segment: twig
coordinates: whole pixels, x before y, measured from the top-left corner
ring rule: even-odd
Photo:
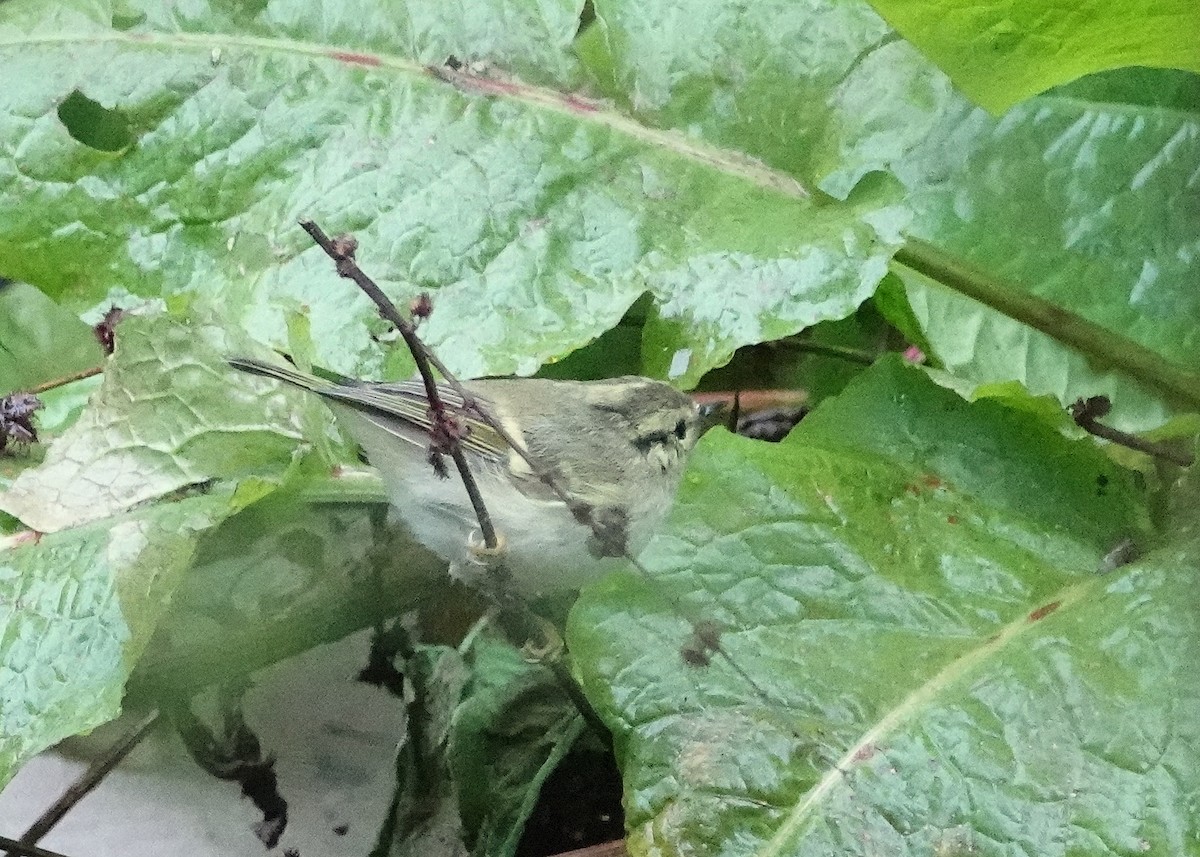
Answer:
[[[603,521],[599,520],[592,506],[574,497],[552,472],[541,465],[498,419],[478,405],[473,395],[468,391],[419,337],[412,323],[401,316],[390,300],[358,266],[354,259],[355,241],[350,236],[332,240],[314,222],[305,220],[299,224],[336,264],[339,275],[356,283],[376,304],[382,316],[394,324],[405,340],[423,378],[432,409],[437,414],[439,407],[444,411],[430,367],[435,368],[468,408],[501,437],[512,451],[522,459],[534,474],[564,502],[578,522],[589,527],[601,545],[612,544]],[[711,624],[691,619],[681,601],[673,595],[663,593],[678,614],[693,625],[693,640],[687,644],[690,648],[689,662],[694,664],[707,663],[709,654],[716,653],[765,702],[773,699],[732,657],[721,644],[719,630]],[[455,435],[449,447],[473,503],[482,530],[490,520]],[[621,544],[621,550],[611,555],[624,557],[644,580],[654,580],[648,570]],[[488,541],[488,548],[496,546]]]
[[[66,855],[36,846],[24,844],[18,841],[4,836],[0,836],[0,850],[16,857],[66,857]]]
[[[1017,285],[975,268],[935,246],[911,237],[893,256],[892,265],[908,269],[934,282],[972,298],[1081,352],[1095,365],[1112,367],[1195,409],[1200,406],[1200,375],[1176,365],[1162,356],[1113,330],[1102,327],[1033,294]]]
[[[1075,423],[1089,433],[1126,447],[1167,460],[1184,467],[1190,467],[1194,462],[1194,457],[1191,453],[1178,450],[1162,443],[1154,442],[1100,423],[1098,420],[1111,410],[1111,401],[1105,396],[1094,396],[1086,399],[1080,398],[1068,408]]]
[[[339,275],[352,280],[375,302],[382,316],[396,326],[412,353],[425,385],[433,409],[442,406],[429,366],[433,367],[462,399],[465,407],[471,410],[503,439],[508,446],[529,466],[534,475],[551,488],[581,522],[590,523],[591,509],[568,492],[551,473],[542,467],[504,425],[476,403],[475,397],[464,387],[435,354],[418,336],[412,323],[402,317],[388,298],[379,288],[355,263],[352,252],[348,256],[312,221],[301,221],[300,225],[336,263]],[[465,462],[460,472],[466,471]]]
[[[50,390],[81,380],[101,374],[104,370],[104,366],[95,366],[60,378],[45,382],[24,392],[34,395],[39,395]]]
[[[431,364],[449,381],[449,375],[420,339],[412,322],[402,316],[374,281],[361,270],[354,259],[357,242],[348,236],[332,240],[312,221],[304,220],[299,224],[334,262],[339,275],[353,281],[376,303],[381,315],[395,326],[406,342],[422,378],[438,436],[433,438],[433,453],[448,452],[455,464],[474,509],[486,547],[495,550],[500,544],[491,518],[459,442],[460,427],[447,413],[438,391]],[[468,406],[477,411],[474,400],[459,387],[452,384]]]
[[[301,221],[300,225],[334,262],[339,275],[351,280],[371,298],[384,318],[393,324],[405,340],[422,378],[436,426],[441,425],[440,437],[434,439],[434,449],[441,442],[454,461],[474,509],[487,549],[497,549],[499,542],[492,521],[459,442],[460,432],[446,411],[430,367],[434,367],[462,399],[463,403],[499,434],[570,506],[576,505],[564,489],[555,485],[540,469],[502,425],[476,403],[474,397],[464,388],[419,337],[412,322],[402,316],[374,281],[361,270],[354,258],[356,243],[352,237],[331,239],[313,221]],[[536,625],[532,613],[523,602],[497,597],[499,623],[510,640],[517,646],[529,639],[528,632]],[[556,679],[592,728],[602,735],[607,734],[607,729],[579,692],[565,667],[554,660],[549,665]],[[428,303],[423,301],[422,312],[428,314]]]
[[[94,760],[87,770],[27,829],[20,839],[20,845],[26,847],[33,846],[53,828],[76,804],[96,787],[129,753],[144,738],[159,716],[158,710],[154,709],[132,727],[98,759]]]

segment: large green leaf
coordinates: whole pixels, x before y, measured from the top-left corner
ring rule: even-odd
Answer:
[[[1035,332],[1022,331],[983,306],[909,278],[908,284],[933,346],[949,368],[982,382],[1020,380],[1036,393],[1053,393],[1065,401],[1105,391],[1115,398],[1117,420],[1142,429],[1166,410],[1130,385],[1128,378],[1116,379],[1108,373],[1125,369],[1125,337],[1197,378],[1200,374],[1200,300],[1192,286],[1198,270],[1200,202],[1190,190],[1200,158],[1200,76],[1142,70],[1114,73],[1041,96],[1012,109],[1000,121],[967,107],[945,113],[926,144],[913,149],[898,171],[913,189],[914,233],[992,275],[1005,278],[1101,327],[1084,356],[1101,364],[1090,366]]]
[[[906,38],[933,60],[973,100],[997,114],[1026,98],[1089,73],[1129,66],[1175,67],[1200,72],[1200,47],[1195,36],[1200,30],[1200,6],[1191,0],[1127,0],[1117,3],[1083,5],[1069,0],[1028,0],[1022,3],[1000,2],[974,2],[966,4],[953,0],[872,0],[872,5]]]
[[[614,731],[625,779],[631,854],[1000,854],[1018,848],[1042,854],[1186,853],[1200,838],[1194,811],[1200,743],[1200,617],[1191,594],[1200,573],[1200,555],[1194,543],[1157,551],[1136,565],[1103,574],[1105,552],[1132,532],[1143,546],[1144,505],[1131,485],[1097,450],[1038,429],[1035,419],[990,403],[967,404],[929,382],[919,370],[884,364],[818,409],[778,447],[717,433],[702,441],[669,526],[642,557],[654,581],[618,575],[585,592],[571,616],[567,635],[586,693]],[[679,656],[690,631],[680,612],[721,624],[723,647],[762,693],[717,657],[707,667],[686,667]]]
[[[202,537],[190,567],[170,600],[170,609],[140,661],[132,681],[139,692],[184,694],[214,683],[231,680],[322,643],[331,642],[427,603],[450,587],[445,563],[416,544],[401,528],[387,524],[387,504],[379,480],[371,480],[370,490],[337,501],[313,499],[319,493],[332,494],[339,482],[290,484],[235,514]]]
[[[392,38],[401,21],[434,16],[449,28],[451,17],[430,11],[439,4],[412,2],[399,17],[382,4],[269,3],[230,15],[201,3],[170,17],[154,11],[160,4],[62,4],[49,16],[41,3],[17,0],[0,6],[0,57],[8,79],[21,81],[0,99],[0,267],[80,306],[96,301],[116,286],[152,295],[192,292],[223,319],[274,345],[285,346],[287,313],[309,312],[317,360],[342,372],[382,372],[381,349],[370,335],[383,329],[369,301],[333,275],[332,266],[294,224],[310,216],[331,232],[353,229],[360,241],[360,261],[398,299],[434,291],[435,311],[423,332],[452,368],[467,375],[529,372],[613,326],[638,296],[649,290],[659,307],[649,370],[687,385],[743,345],[847,314],[875,290],[905,219],[890,181],[867,181],[846,202],[831,202],[789,174],[693,137],[651,129],[610,108],[582,100],[566,87],[566,63],[549,57],[559,38],[515,61],[537,30],[504,43],[468,24],[411,55],[412,39]],[[422,65],[449,51],[518,70],[546,84],[563,73],[557,89]],[[496,0],[476,15],[504,18],[526,5]],[[116,143],[95,141],[82,132],[109,126]]]
[[[224,491],[158,505],[97,524],[34,538],[32,533],[0,545],[0,688],[0,785],[6,782],[26,759],[62,738],[92,729],[117,715],[124,683],[141,654],[193,552],[197,537],[230,511],[230,492]]]
[[[0,396],[19,390],[32,388],[40,383],[62,378],[99,365],[104,355],[91,329],[72,313],[57,305],[38,290],[26,284],[0,282]]]
[[[1102,358],[1120,372],[1130,339],[1191,374],[1192,385],[1200,390],[1197,338],[1200,309],[1193,284],[1197,270],[1197,196],[1192,190],[1200,157],[1200,77],[1186,73],[1136,69],[1090,77],[1020,105],[998,119],[970,105],[941,73],[863,4],[816,0],[761,3],[597,0],[598,28],[581,44],[588,68],[603,85],[647,123],[690,130],[722,145],[736,146],[841,198],[873,171],[890,170],[906,184],[917,217],[912,231],[950,255],[1005,281],[1000,296],[1023,323],[1030,320],[1019,299],[1030,293],[1099,325],[1103,335],[1087,343],[1082,357],[960,298],[955,311],[929,307],[922,318],[936,355],[977,384],[1017,380],[1066,402],[1102,391],[1114,396],[1114,420],[1131,428],[1144,428],[1173,412],[1154,379],[1119,380],[1087,363]],[[951,302],[940,294],[920,297],[927,304]]]
[[[41,532],[51,532],[104,518],[142,503],[221,478],[260,476],[278,480],[289,466],[300,441],[301,416],[290,407],[300,400],[263,385],[252,385],[228,367],[218,347],[225,336],[218,330],[157,319],[129,318],[120,325],[117,351],[106,367],[104,383],[83,416],[52,445],[41,465],[23,471],[0,497],[0,508]]]

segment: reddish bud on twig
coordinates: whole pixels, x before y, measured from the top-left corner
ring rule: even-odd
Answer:
[[[93,330],[95,335],[106,355],[111,355],[115,349],[115,327],[125,317],[126,312],[122,309],[112,305],[98,324],[94,326]]]
[[[439,479],[449,479],[449,473],[444,460],[443,454],[432,446],[428,449],[427,460]]]
[[[334,238],[332,242],[332,248],[338,260],[349,259],[353,259],[358,246],[357,238],[350,234],[343,234]]]
[[[1073,419],[1077,424],[1086,429],[1093,420],[1103,417],[1111,411],[1111,401],[1105,395],[1099,395],[1086,398],[1079,398],[1068,408]]]
[[[433,308],[432,300],[430,296],[427,292],[423,292],[410,302],[410,313],[415,319],[422,320],[427,318],[431,315]]]

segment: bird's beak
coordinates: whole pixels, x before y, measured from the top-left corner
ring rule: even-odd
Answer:
[[[699,432],[701,436],[715,426],[724,424],[729,410],[729,402],[716,400],[698,404]]]

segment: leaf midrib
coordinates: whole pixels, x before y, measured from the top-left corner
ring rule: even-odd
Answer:
[[[775,833],[756,853],[756,857],[779,857],[786,852],[798,832],[834,789],[847,783],[849,771],[868,760],[871,746],[880,746],[885,739],[925,710],[930,702],[981,665],[986,663],[1030,628],[1040,623],[1033,618],[1037,610],[1017,617],[974,649],[951,661],[891,709],[861,736],[793,807]],[[1054,615],[1061,615],[1080,603],[1099,585],[1100,578],[1096,576],[1063,588],[1047,603],[1058,603]]]
[[[131,48],[159,48],[166,47],[207,52],[230,49],[291,54],[325,60],[341,65],[356,65],[366,71],[384,69],[439,83],[466,96],[494,98],[527,105],[570,117],[575,122],[602,126],[694,162],[783,195],[811,201],[824,201],[822,194],[810,193],[795,176],[771,168],[741,151],[718,148],[673,130],[652,128],[608,108],[608,103],[565,97],[562,92],[521,82],[517,79],[499,79],[446,71],[439,74],[411,59],[338,44],[323,44],[282,38],[221,33],[129,33],[114,31],[26,36],[19,39],[0,39],[0,55],[7,50],[18,52],[34,46],[56,46],[118,44]],[[349,53],[369,61],[355,63],[345,58]],[[505,92],[495,91],[501,83]]]

